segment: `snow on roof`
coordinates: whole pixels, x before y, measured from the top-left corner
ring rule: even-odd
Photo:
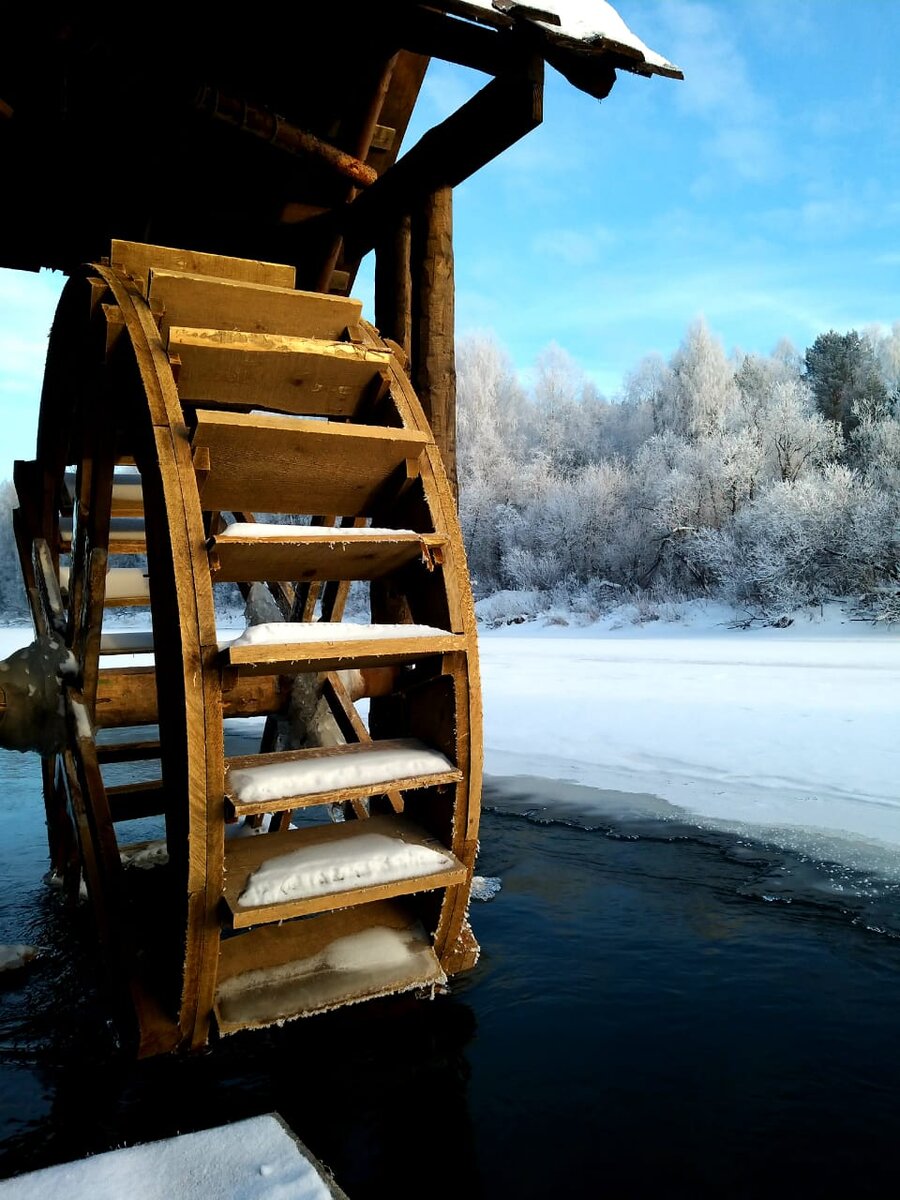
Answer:
[[[269,1114],[222,1127],[100,1154],[72,1163],[56,1166],[0,1182],[0,1200],[44,1200],[51,1196],[65,1196],[67,1200],[121,1200],[125,1196],[146,1200],[156,1197],[177,1197],[181,1200],[264,1200],[290,1196],[292,1200],[332,1200],[345,1194],[324,1179],[299,1143],[276,1114]]]
[[[520,4],[491,0],[465,0],[452,6],[460,9],[479,10],[496,18],[497,14],[505,12],[516,19],[540,28],[550,41],[561,48],[583,52],[587,50],[622,54],[634,60],[634,66],[629,69],[648,74],[656,73],[678,78],[683,78],[681,70],[649,47],[632,32],[612,5],[604,0],[527,0]],[[538,19],[538,12],[556,15],[559,24]]]

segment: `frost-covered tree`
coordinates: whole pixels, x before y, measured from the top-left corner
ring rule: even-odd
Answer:
[[[840,424],[845,436],[849,435],[862,418],[888,415],[888,392],[881,378],[872,343],[853,329],[843,335],[832,330],[819,336],[805,354],[806,376],[819,410],[825,418]]]
[[[694,552],[727,594],[737,601],[761,606],[764,610],[788,609],[838,596],[851,596],[875,587],[881,579],[896,578],[899,549],[897,537],[897,497],[883,492],[845,466],[831,463],[824,471],[793,482],[776,483],[757,499],[745,506],[727,530],[703,530],[694,543]]]
[[[656,426],[658,430],[669,430],[683,437],[694,440],[722,433],[728,428],[738,407],[740,395],[734,377],[734,371],[726,356],[721,342],[712,335],[705,322],[700,318],[692,324],[672,360],[670,374],[655,398]]]
[[[896,532],[900,527],[900,418],[880,404],[860,402],[880,393],[857,389],[851,415],[858,424],[847,441],[838,422],[826,416],[812,389],[814,352],[804,360],[785,342],[769,356],[736,354],[731,362],[702,322],[692,326],[669,364],[657,356],[645,359],[627,378],[618,403],[605,402],[565,352],[552,346],[538,359],[532,396],[523,393],[501,348],[490,339],[462,340],[460,354],[460,444],[461,516],[478,595],[501,589],[530,589],[554,600],[597,607],[628,590],[654,589],[657,593],[715,591],[770,613],[831,596],[897,593],[900,614],[900,572]],[[873,333],[866,344],[873,363],[884,349]]]
[[[460,339],[457,352],[457,435],[460,491],[460,519],[468,551],[470,567],[477,591],[484,592],[500,586],[502,540],[498,527],[498,510],[512,502],[517,491],[525,439],[526,401],[507,355],[496,339],[484,334]]]
[[[803,380],[787,378],[775,383],[763,402],[755,409],[753,426],[766,464],[768,478],[784,482],[792,482],[838,458],[842,451],[843,439],[836,423],[827,420],[816,410],[808,387]]]
[[[519,460],[523,450],[526,400],[507,354],[493,336],[480,334],[461,338],[457,348],[457,424],[458,468],[461,481],[478,474],[492,474],[508,460]]]
[[[585,460],[585,448],[579,436],[584,430],[585,420],[594,414],[596,395],[594,389],[590,389],[590,414],[583,405],[588,381],[570,354],[556,343],[552,343],[538,355],[535,371],[533,416],[533,436],[536,449],[547,455],[551,465],[562,470],[569,470]],[[597,442],[595,431],[589,430],[589,442]]]
[[[882,491],[900,496],[900,420],[892,416],[879,419],[868,417],[862,419],[852,435],[858,460],[867,477]]]
[[[873,349],[881,378],[894,405],[900,400],[900,321],[895,321],[888,331],[879,326],[867,327],[866,336]]]

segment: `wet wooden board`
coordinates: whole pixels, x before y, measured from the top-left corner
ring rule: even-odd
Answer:
[[[273,1023],[328,1010],[345,1003],[443,983],[446,978],[430,944],[428,936],[401,901],[377,901],[367,905],[277,926],[264,925],[222,942],[215,1012],[220,1033],[227,1034],[245,1028],[260,1028]],[[325,955],[330,946],[374,929],[388,929],[408,935],[412,951],[408,959],[364,980],[349,978],[344,971],[327,974],[327,966],[310,976],[306,964]],[[297,976],[293,979],[265,978],[265,972],[276,973],[297,964]]]

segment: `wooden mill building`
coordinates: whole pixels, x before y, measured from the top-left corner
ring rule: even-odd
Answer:
[[[478,956],[466,913],[477,844],[481,764],[480,700],[473,607],[456,513],[452,189],[541,123],[545,63],[592,96],[606,97],[619,71],[680,77],[680,71],[643,45],[605,0],[550,0],[541,8],[506,0],[307,4],[243,12],[239,21],[100,6],[58,17],[21,8],[0,44],[0,152],[4,166],[0,266],[69,273],[51,337],[34,460],[16,463],[16,534],[37,640],[28,657],[10,666],[0,741],[41,749],[51,860],[73,893],[85,877],[113,990],[134,1021],[140,1053],[203,1045],[210,1035],[294,1018],[383,994],[438,985]],[[400,149],[431,57],[483,72],[484,87],[401,156]],[[215,586],[236,583],[249,598],[264,588],[272,617],[227,640],[215,629]],[[168,857],[146,873],[123,867],[129,821],[164,816]],[[225,720],[266,717],[258,753],[228,756]],[[361,258],[375,250],[374,326],[350,296]],[[124,605],[148,609],[152,634],[104,627],[104,613]],[[351,581],[370,583],[370,623],[342,621]],[[14,683],[30,663],[52,699],[40,711]],[[285,720],[305,712],[305,732],[284,749]],[[140,781],[113,782],[124,763]],[[254,836],[227,837],[239,820]],[[368,725],[355,705],[368,697]]]

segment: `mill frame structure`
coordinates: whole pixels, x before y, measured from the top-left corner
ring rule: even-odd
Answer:
[[[139,38],[117,8],[74,17],[23,16],[0,52],[0,152],[7,167],[0,226],[0,266],[69,273],[51,335],[34,460],[15,464],[16,535],[37,641],[4,665],[0,743],[41,750],[51,862],[73,895],[86,880],[111,985],[143,1054],[204,1045],[211,1034],[264,1025],[395,992],[436,986],[478,957],[466,912],[477,847],[481,767],[481,716],[474,612],[455,506],[455,402],[452,189],[540,123],[545,61],[598,99],[610,92],[618,70],[680,77],[679,70],[642,45],[605,0],[556,0],[545,10],[507,0],[305,5],[231,25],[184,16],[176,29],[149,18]],[[469,66],[491,77],[470,101],[398,156],[430,57]],[[235,582],[252,601],[263,587],[274,617],[225,642],[215,630],[214,585]],[[168,860],[148,872],[126,869],[119,835],[133,819],[165,816]],[[259,754],[226,757],[225,719],[266,716]],[[375,327],[349,296],[361,258],[375,250]],[[153,635],[103,628],[104,611],[127,605],[148,607]],[[342,621],[351,580],[370,581],[371,624]],[[158,762],[159,778],[114,784],[114,770]],[[304,725],[287,751],[277,741],[289,712]],[[238,818],[258,834],[229,840],[226,826]],[[142,651],[151,661],[122,667],[118,655]],[[326,819],[288,827],[297,809]],[[122,554],[142,555],[139,568],[116,565]],[[354,703],[368,696],[368,726]]]

